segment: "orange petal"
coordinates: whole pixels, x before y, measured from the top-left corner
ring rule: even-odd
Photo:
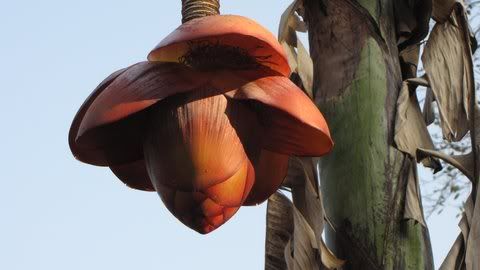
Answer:
[[[203,214],[205,217],[216,216],[223,214],[224,208],[223,206],[218,204],[211,199],[210,198],[206,198],[201,205],[201,210]]]
[[[72,151],[77,158],[84,162],[101,166],[116,165],[134,161],[142,158],[142,143],[145,115],[140,115],[149,107],[160,100],[177,93],[187,92],[205,83],[205,78],[180,64],[170,63],[155,63],[143,62],[132,66],[121,72],[114,74],[101,84],[87,100],[75,117],[69,135],[69,140]]]
[[[94,128],[121,120],[131,115],[147,108],[165,98],[175,94],[187,92],[197,88],[205,83],[205,79],[198,73],[180,64],[170,63],[158,63],[142,62],[130,67],[120,75],[92,102],[85,115],[79,129],[77,136],[81,136],[86,132]]]
[[[179,190],[190,191],[194,190],[203,191],[230,178],[242,168],[247,157],[243,146],[248,144],[249,134],[255,132],[250,127],[255,121],[255,115],[248,107],[238,102],[229,103],[224,95],[210,96],[209,90],[188,93],[185,97],[181,96],[170,99],[168,103],[160,104],[152,111],[144,148],[146,160],[153,181]]]
[[[140,112],[119,121],[92,129],[77,138],[75,142],[76,146],[86,152],[89,151],[100,153],[97,157],[98,159],[96,163],[91,163],[90,160],[81,160],[95,165],[108,166],[120,165],[138,160],[143,158],[143,140],[145,128],[149,115],[145,112]]]
[[[91,105],[98,95],[102,93],[104,89],[110,85],[119,75],[123,73],[127,69],[122,69],[115,72],[110,75],[103,81],[97,87],[90,95],[82,105],[76,115],[73,121],[69,131],[69,145],[73,155],[78,159],[84,162],[89,163],[102,165],[106,165],[104,161],[105,160],[104,153],[96,149],[86,149],[81,147],[76,144],[76,139],[80,125],[83,119],[85,114]]]
[[[219,15],[217,16],[208,16],[192,20],[181,25],[167,37],[160,42],[154,50],[149,54],[148,60],[153,61],[178,62],[181,57],[189,50],[190,42],[207,42],[216,43],[228,46],[238,47],[247,50],[252,57],[258,58],[269,57],[260,63],[286,76],[290,75],[290,69],[283,49],[274,35],[253,20],[241,16],[231,15]]]
[[[210,231],[215,228],[217,228],[223,224],[225,223],[224,217],[223,214],[221,214],[219,215],[210,217],[206,217],[205,219],[207,222],[212,228],[212,229],[209,228],[205,230],[207,231]]]
[[[247,198],[249,194],[252,189],[255,182],[256,175],[255,174],[255,170],[251,162],[248,162],[248,172],[247,179],[244,192],[242,199],[242,202],[244,202]],[[224,212],[224,215],[228,217],[228,213]]]
[[[155,191],[149,177],[146,169],[144,160],[139,160],[131,163],[114,166],[110,166],[110,168],[115,175],[124,183],[131,188],[148,191]]]
[[[265,150],[262,150],[258,159],[254,164],[255,172],[255,182],[244,204],[245,205],[252,205],[259,204],[268,199],[271,195],[277,191],[286,176],[288,167],[288,156]]]
[[[256,115],[243,103],[230,101],[223,95],[211,95],[209,90],[191,92],[182,96],[177,96],[168,100],[168,103],[158,104],[151,112],[151,119],[144,147],[145,158],[149,175],[155,188],[171,212],[182,222],[193,229],[203,233],[207,233],[217,228],[233,215],[233,210],[228,208],[233,208],[237,209],[242,205],[254,182],[255,174],[243,146],[252,143],[249,139],[255,131],[253,127],[256,122]]]
[[[198,72],[179,64],[171,63],[154,63],[142,62],[113,74],[100,84],[84,103],[75,117],[69,133],[69,142],[72,152],[80,161],[99,166],[119,165],[143,158],[141,142],[148,110],[151,105],[171,95],[205,88],[218,78],[227,78],[216,88],[220,92],[234,90],[250,81],[272,74],[279,74],[267,69],[237,72],[238,76],[226,71],[210,72]]]
[[[327,124],[323,116],[318,109],[308,97],[294,84],[287,77],[271,75],[273,76],[263,77],[246,84],[238,89],[226,93],[227,96],[235,99],[255,101],[259,106],[255,107],[259,113],[260,121],[264,128],[264,134],[262,135],[264,148],[274,152],[290,155],[305,156],[321,156],[331,151],[333,144]],[[222,84],[218,79],[214,84]]]
[[[223,212],[224,217],[227,221],[229,219],[237,212],[239,208],[237,207],[233,207],[231,208],[225,208]]]
[[[227,207],[217,204],[212,200],[206,197],[201,192],[189,192],[179,191],[157,183],[156,187],[159,195],[169,211],[181,222],[190,228],[202,234],[208,233],[216,229],[230,219],[240,207]]]
[[[225,206],[233,207],[237,207],[241,206],[244,200],[244,194],[248,193],[251,188],[253,183],[252,178],[254,179],[255,175],[249,174],[250,161],[246,159],[241,167],[233,176],[226,180],[207,189],[205,193],[209,198],[218,204]],[[246,185],[250,183],[250,187]]]

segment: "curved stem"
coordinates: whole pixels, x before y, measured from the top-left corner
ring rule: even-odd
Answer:
[[[220,13],[219,8],[220,10],[220,0],[182,0],[182,24],[193,19],[213,15],[219,15]]]

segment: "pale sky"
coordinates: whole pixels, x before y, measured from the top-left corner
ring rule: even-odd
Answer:
[[[69,151],[67,139],[68,129],[79,106],[101,80],[114,71],[145,59],[148,52],[164,37],[180,23],[180,0],[105,1],[15,0],[0,3],[0,101],[0,122],[2,126],[0,137],[1,184],[0,195],[0,269],[17,270],[57,270],[138,269],[147,270],[170,269],[264,269],[265,204],[257,207],[242,208],[233,219],[211,234],[203,236],[182,225],[168,212],[156,194],[131,190],[120,183],[108,169],[86,165],[75,160]],[[221,13],[242,15],[255,19],[276,34],[280,16],[291,0],[223,0]],[[456,209],[448,209],[445,213],[429,220],[437,268],[458,234]]]

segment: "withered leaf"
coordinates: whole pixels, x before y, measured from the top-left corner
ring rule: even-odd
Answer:
[[[434,96],[432,91],[431,88],[427,88],[424,104],[423,112],[424,120],[427,126],[432,124],[434,121],[435,117],[433,105],[434,100]]]
[[[395,125],[395,133],[394,140],[399,150],[408,154],[412,157],[417,158],[418,161],[422,161],[425,166],[430,167],[437,171],[441,169],[441,165],[435,159],[422,157],[422,158],[417,157],[416,150],[419,148],[434,149],[433,142],[428,132],[427,127],[420,109],[415,90],[417,86],[423,82],[421,78],[417,78],[416,80],[412,79],[404,82],[401,89],[397,102],[397,111]]]
[[[290,159],[290,167],[300,167],[304,170],[295,170],[301,173],[301,176],[297,177],[297,179],[303,179],[303,181],[298,181],[292,185],[292,192],[293,202],[297,210],[299,210],[307,222],[315,232],[316,246],[319,247],[322,240],[321,233],[316,232],[323,232],[324,228],[324,211],[321,196],[321,194],[318,189],[318,186],[314,177],[314,170],[312,160],[311,158],[299,158],[295,157]],[[317,185],[316,189],[313,185]]]
[[[285,269],[289,270],[293,270],[294,268],[294,260],[293,253],[292,242],[290,239],[285,247],[284,251],[284,255],[287,268]],[[281,269],[280,267],[279,269]]]
[[[409,46],[400,52],[399,56],[402,75],[403,80],[404,80],[418,76],[417,75],[418,64],[419,60],[420,44],[414,44]]]
[[[297,53],[294,46],[289,45],[286,41],[282,41],[280,42],[285,51],[290,68],[293,71],[291,72],[295,72],[298,70],[297,59]]]
[[[475,95],[473,76],[473,70],[471,42],[471,36],[465,12],[462,4],[454,1],[438,1],[445,10],[443,19],[436,12],[436,19],[442,22],[435,25],[424,52],[424,62],[427,75],[440,111],[442,131],[445,138],[451,141],[458,141],[470,130],[472,152],[466,155],[449,156],[440,152],[424,149],[418,149],[417,156],[434,156],[440,158],[456,167],[472,181],[473,191],[465,206],[465,211],[459,225],[462,232],[457,239],[440,269],[455,269],[480,270],[480,204],[476,202],[480,199],[478,182],[479,168],[479,160],[478,156],[480,137],[480,114]],[[450,10],[451,14],[447,15]]]
[[[288,270],[317,269],[321,265],[323,269],[339,269],[344,265],[345,261],[338,259],[326,245],[322,239],[318,237],[308,222],[299,210],[294,207],[294,218],[295,226],[293,240],[293,256],[291,257],[292,252],[289,246],[286,247],[285,253],[287,264],[293,266]],[[318,257],[318,252],[320,252],[320,258]],[[320,263],[317,259],[320,259],[321,264]],[[287,261],[292,260],[291,263]]]
[[[287,55],[288,61],[292,72],[298,74],[301,80],[303,88],[307,94],[311,97],[313,96],[312,90],[313,82],[313,63],[309,55],[307,50],[298,37],[297,32],[306,32],[307,28],[306,24],[298,14],[302,14],[303,4],[303,0],[295,0],[284,12],[281,17],[279,28],[278,37],[279,42],[281,43]]]
[[[322,238],[322,233],[324,229],[324,211],[322,201],[321,194],[318,188],[318,180],[316,176],[314,164],[312,158],[291,157],[289,163],[289,172],[285,182],[292,188],[292,195],[295,208],[307,223],[314,233],[315,247],[320,254],[320,258],[322,266],[328,269],[339,269],[344,263],[344,261],[337,258],[326,246]],[[294,236],[294,244],[296,240]]]
[[[416,221],[422,225],[422,226],[427,227],[424,216],[421,203],[421,197],[420,190],[419,181],[416,163],[412,160],[408,160],[406,164],[408,170],[407,187],[405,201],[404,215],[404,219],[411,219]]]
[[[462,232],[465,236],[465,232],[468,231],[468,239],[465,239],[466,242],[465,259],[466,270],[480,270],[480,202],[479,204],[480,196],[480,185],[477,183],[472,186],[477,191],[471,195],[476,194],[474,206],[467,201],[465,215],[464,219],[461,220],[464,222],[459,225],[462,230]],[[471,211],[473,213],[470,215]]]
[[[471,269],[476,270],[480,269],[479,252],[479,239],[480,225],[478,203],[473,204],[472,195],[467,200],[465,207],[465,211],[463,215],[462,219],[459,225],[463,236],[464,243],[466,243],[465,254],[465,264],[467,269]],[[479,198],[478,191],[479,191],[477,188],[477,196],[476,201],[477,203]]]
[[[442,132],[445,138],[450,141],[460,141],[468,131],[469,127],[468,121],[470,118],[468,108],[471,97],[473,77],[473,72],[469,65],[471,58],[471,51],[469,39],[469,33],[463,8],[458,4],[456,9],[453,9],[452,15],[445,22],[436,24],[431,33],[423,54],[422,58],[427,76],[440,112]]]
[[[433,0],[433,5],[432,16],[437,22],[442,23],[446,21],[449,18],[452,11],[457,0]]]
[[[326,245],[324,241],[323,240],[321,241],[320,250],[322,265],[328,269],[341,269],[342,267],[345,263],[345,261],[337,258],[333,253]]]
[[[399,38],[397,42],[401,51],[410,45],[415,44],[422,40],[428,34],[429,26],[429,22],[432,10],[432,0],[396,0],[394,3],[396,24],[397,26],[397,35]]]
[[[473,154],[459,155],[455,155],[451,156],[438,151],[427,149],[419,148],[417,151],[417,157],[421,158],[428,157],[435,157],[441,159],[446,162],[458,169],[467,177],[471,180],[473,180],[473,171],[470,170],[473,168]]]
[[[293,206],[294,227],[293,240],[293,269],[288,270],[294,270],[317,269],[319,266],[319,262],[317,261],[318,255],[318,249],[315,237],[315,233],[301,213]]]
[[[304,32],[308,31],[306,25],[300,18],[296,13],[300,9],[303,7],[303,0],[295,0],[289,5],[282,15],[280,20],[278,36],[279,41],[285,41],[289,45],[295,47],[297,46],[297,36],[296,31]]]
[[[313,95],[312,91],[313,85],[313,62],[307,50],[301,41],[297,41],[297,71],[302,81],[303,87],[307,93],[311,98]]]
[[[439,269],[441,270],[460,269],[466,269],[466,242],[467,244],[470,228],[470,224],[473,212],[473,203],[471,197],[469,197],[465,205],[465,211],[462,216],[459,226],[461,228],[461,232],[457,238],[453,245]],[[468,270],[473,268],[467,268]]]
[[[466,176],[472,183],[476,184],[475,173],[476,167],[475,154],[478,150],[478,146],[473,148],[472,152],[467,154],[459,155],[448,155],[439,151],[429,149],[419,148],[417,151],[417,158],[422,159],[428,157],[433,157],[438,158],[448,163],[456,168]],[[472,131],[471,138],[472,136],[472,145],[478,144],[480,142],[480,138],[478,138],[480,135],[480,110],[478,106],[474,106],[474,122],[476,126]]]
[[[286,263],[284,255],[284,251],[288,241],[293,233],[293,222],[292,203],[286,196],[278,192],[269,198],[267,206],[267,227],[266,232],[265,255],[265,270],[284,270],[288,269]]]
[[[309,157],[290,157],[289,160],[287,176],[285,178],[283,185],[288,187],[292,189],[296,186],[305,187],[305,181],[309,181],[318,195],[319,192],[318,189],[319,186],[314,166],[313,159]]]

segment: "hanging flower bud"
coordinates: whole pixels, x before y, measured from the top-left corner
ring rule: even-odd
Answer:
[[[182,25],[158,45],[149,55],[149,62],[142,62],[113,74],[100,84],[80,109],[73,122],[68,139],[73,153],[80,161],[99,166],[109,166],[119,179],[132,188],[151,191],[156,190],[169,210],[184,224],[201,233],[208,233],[222,225],[243,205],[254,205],[263,202],[279,188],[286,174],[289,155],[320,156],[329,152],[333,145],[326,122],[316,107],[305,94],[288,79],[290,70],[282,48],[273,35],[253,21],[239,16],[209,16],[189,21]]]

